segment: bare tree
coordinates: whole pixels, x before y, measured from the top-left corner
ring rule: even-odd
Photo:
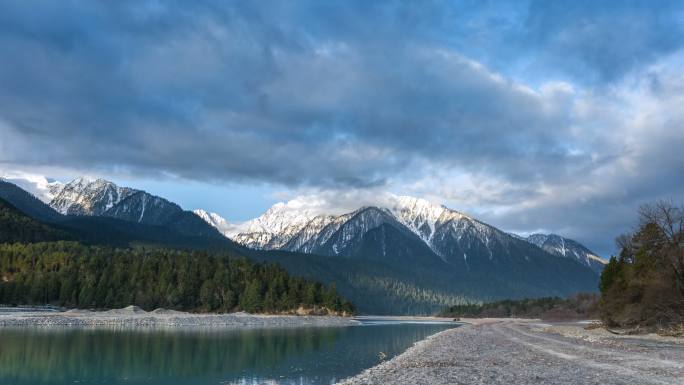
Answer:
[[[660,231],[663,236],[665,244],[661,245],[660,262],[672,270],[675,281],[675,285],[684,297],[684,207],[677,207],[670,201],[662,200],[651,204],[641,206],[639,211],[640,217],[640,227],[643,228],[649,225],[655,225]]]

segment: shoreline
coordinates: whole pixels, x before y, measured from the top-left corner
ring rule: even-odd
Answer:
[[[684,384],[684,339],[653,335],[631,336],[616,336],[603,329],[584,330],[585,322],[549,322],[527,319],[461,319],[462,326],[437,333],[417,342],[398,356],[341,381],[336,385],[370,385],[391,383],[397,385],[432,384],[528,384],[533,383],[556,384],[622,384],[629,383],[652,384]]]
[[[148,312],[134,306],[130,306],[122,309],[114,309],[106,311],[95,311],[74,309],[63,311],[26,311],[16,310],[5,312],[0,311],[0,328],[19,327],[26,327],[51,328],[55,327],[73,328],[96,327],[131,328],[191,328],[195,327],[206,328],[274,328],[297,327],[327,327],[350,326],[358,324],[351,317],[325,316],[271,315],[259,315],[242,312],[221,314],[203,313],[190,313],[171,310],[159,309]]]

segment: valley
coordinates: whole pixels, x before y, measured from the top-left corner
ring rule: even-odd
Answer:
[[[419,198],[392,196],[385,207],[367,206],[348,213],[337,214],[293,207],[291,203],[278,203],[261,216],[244,223],[232,224],[217,214],[202,210],[186,211],[175,203],[131,187],[121,187],[102,179],[79,178],[67,183],[53,182],[32,194],[7,181],[0,181],[0,196],[34,218],[72,235],[66,238],[92,244],[123,246],[142,245],[224,251],[245,256],[255,261],[279,264],[292,274],[336,286],[340,293],[355,304],[359,312],[369,314],[433,314],[449,306],[508,298],[559,296],[596,291],[598,279],[603,260],[577,242],[555,235],[534,235],[527,239],[505,232],[465,214]]]

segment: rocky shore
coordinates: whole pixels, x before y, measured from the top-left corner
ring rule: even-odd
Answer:
[[[470,320],[470,324],[439,333],[419,342],[401,355],[339,383],[351,385],[382,384],[410,385],[423,384],[660,384],[684,384],[684,340],[651,336],[630,337],[613,335],[603,330],[585,330],[582,323],[548,324],[533,320]]]
[[[309,326],[313,327],[336,326],[348,326],[356,323],[351,318],[327,316],[254,315],[242,312],[226,314],[199,314],[160,309],[148,312],[134,306],[106,311],[73,310],[63,311],[37,311],[33,310],[21,311],[0,311],[0,327],[150,327],[167,328],[190,327],[225,327],[229,328],[252,327],[292,327]]]

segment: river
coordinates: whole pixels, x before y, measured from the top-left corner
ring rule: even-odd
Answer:
[[[430,323],[364,318],[359,326],[276,329],[213,329],[153,330],[66,328],[62,329],[22,328],[0,329],[0,384],[130,384],[300,384],[304,385],[329,384],[358,373],[400,353],[418,341],[440,331],[457,326],[451,323]]]

